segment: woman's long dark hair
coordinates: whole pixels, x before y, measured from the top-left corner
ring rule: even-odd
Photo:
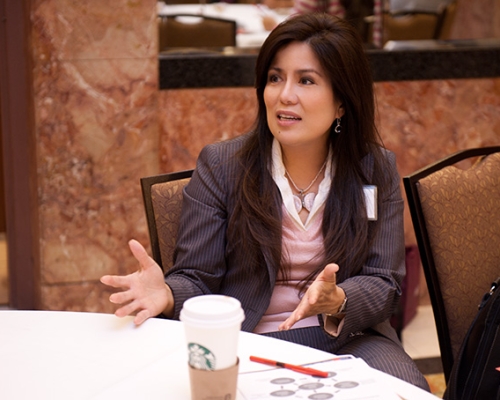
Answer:
[[[241,170],[236,191],[236,208],[229,222],[228,234],[240,241],[241,245],[248,249],[257,272],[267,261],[278,271],[279,267],[288,276],[282,262],[282,222],[280,193],[269,170],[273,137],[268,127],[264,94],[269,68],[277,52],[291,42],[304,42],[308,44],[329,76],[336,99],[343,105],[345,112],[342,118],[341,132],[337,134],[331,127],[329,139],[333,154],[334,173],[331,187],[325,206],[322,227],[325,248],[322,262],[308,278],[306,284],[328,263],[335,262],[341,267],[336,279],[339,283],[359,271],[366,259],[370,243],[370,230],[374,228],[367,221],[363,189],[363,185],[372,184],[379,186],[379,192],[383,182],[369,181],[363,172],[361,160],[368,154],[373,154],[374,178],[381,178],[384,159],[380,147],[381,142],[375,124],[375,106],[371,72],[360,37],[349,23],[326,14],[306,14],[292,17],[274,29],[261,48],[256,65],[256,90],[258,102],[258,114],[251,137],[239,155]]]

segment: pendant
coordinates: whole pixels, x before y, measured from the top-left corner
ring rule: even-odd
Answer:
[[[310,212],[313,206],[315,197],[317,195],[314,193],[309,193],[305,195],[301,194],[297,195],[293,195],[294,201],[294,206],[299,214],[303,207],[304,208],[309,212]]]

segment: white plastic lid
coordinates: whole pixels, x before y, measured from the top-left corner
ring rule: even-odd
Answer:
[[[191,325],[208,328],[220,328],[237,324],[241,324],[245,317],[241,304],[237,299],[228,296],[218,295],[201,295],[189,299],[184,302],[180,315],[180,320]]]

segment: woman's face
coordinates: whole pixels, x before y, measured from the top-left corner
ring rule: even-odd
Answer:
[[[340,104],[335,99],[330,80],[308,44],[301,42],[292,42],[278,51],[269,68],[267,83],[264,90],[264,98],[267,114],[267,122],[273,135],[283,147],[292,146],[326,146],[330,129],[335,119],[342,116],[344,111]]]

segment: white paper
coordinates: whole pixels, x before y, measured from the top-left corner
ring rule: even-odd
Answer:
[[[340,356],[328,360],[306,365],[312,368],[329,372],[329,378],[319,378],[282,368],[277,368],[264,371],[240,374],[238,380],[238,388],[241,398],[245,400],[257,400],[283,397],[287,399],[326,399],[347,400],[363,399],[378,400],[400,400],[399,396],[388,386],[383,384],[378,375],[361,359],[350,356]]]

